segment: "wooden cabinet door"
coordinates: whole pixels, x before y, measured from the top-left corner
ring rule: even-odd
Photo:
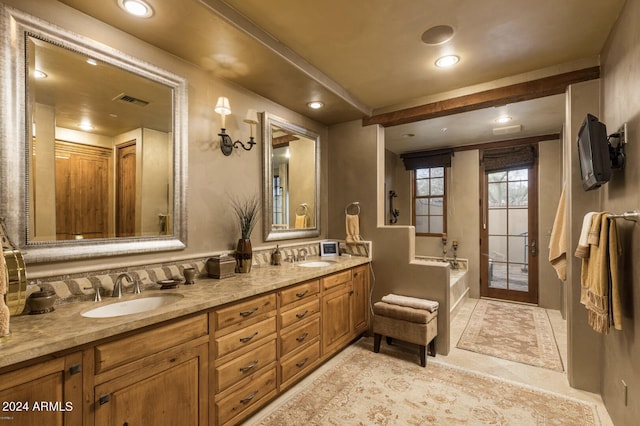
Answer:
[[[208,344],[203,344],[196,347],[172,350],[162,362],[154,360],[148,366],[128,373],[95,387],[95,425],[149,425],[160,426],[191,425],[195,426],[207,424],[208,420],[207,362],[208,354]]]
[[[351,297],[350,294],[350,286],[346,283],[344,287],[330,293],[325,293],[323,297],[322,308],[322,338],[323,354],[325,355],[329,353],[349,338],[351,329],[350,312]]]
[[[58,425],[82,425],[82,353],[77,353],[0,375],[0,401],[3,420],[9,420],[1,423],[25,426]]]
[[[353,271],[353,277],[352,281],[353,289],[353,293],[351,299],[351,305],[352,331],[354,337],[368,328],[369,308],[369,296],[368,273],[367,266],[355,268]]]

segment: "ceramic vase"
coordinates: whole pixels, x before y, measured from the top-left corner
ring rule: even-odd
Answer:
[[[237,272],[242,273],[249,273],[251,269],[252,263],[252,251],[251,240],[248,238],[242,238],[238,240],[236,252],[236,256]]]

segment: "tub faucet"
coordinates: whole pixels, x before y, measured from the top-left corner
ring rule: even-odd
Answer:
[[[307,249],[305,248],[301,248],[298,252],[298,256],[297,260],[300,261],[306,261],[308,253]]]
[[[132,278],[132,276],[128,273],[121,273],[117,278],[114,285],[112,296],[113,297],[121,298],[123,293],[122,288],[122,278],[126,278],[128,282],[134,284],[134,289],[133,294],[140,294],[141,290],[138,281]]]

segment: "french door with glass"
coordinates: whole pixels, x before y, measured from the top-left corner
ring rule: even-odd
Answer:
[[[481,296],[537,304],[538,300],[538,269],[537,258],[538,248],[537,225],[537,163],[530,168],[521,168],[498,170],[483,173],[482,179],[481,256]]]

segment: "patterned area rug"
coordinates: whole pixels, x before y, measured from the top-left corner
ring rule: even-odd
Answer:
[[[458,348],[557,371],[563,371],[563,364],[557,346],[547,312],[542,308],[512,303],[486,300],[480,299],[477,304],[467,325],[457,345]]]
[[[418,365],[413,354],[383,345],[379,354],[372,353],[372,339],[363,339],[331,360],[327,370],[314,379],[303,382],[279,400],[250,420],[248,424],[265,426],[322,425],[516,425],[601,425],[594,406],[573,399],[454,367],[446,366],[430,357],[426,369]]]

